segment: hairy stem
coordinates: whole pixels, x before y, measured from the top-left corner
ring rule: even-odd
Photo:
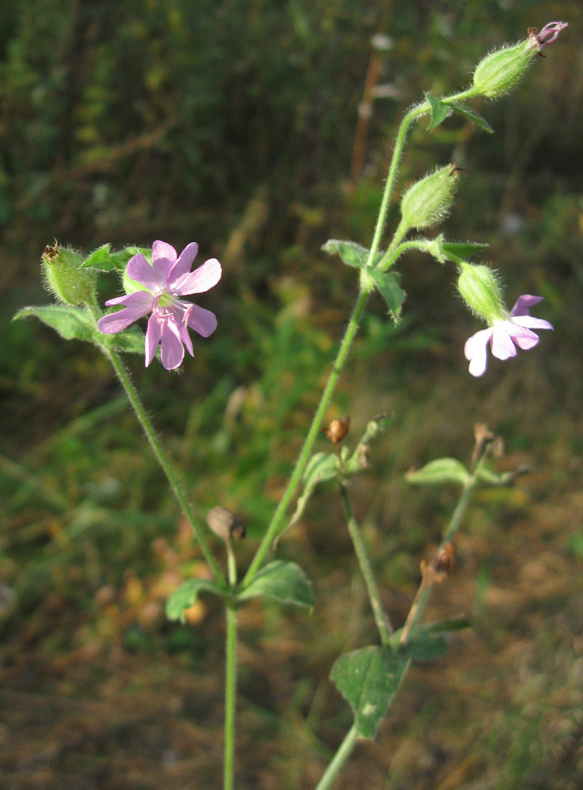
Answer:
[[[211,552],[201,526],[196,520],[184,489],[163,449],[145,409],[126,369],[118,354],[105,346],[101,346],[101,350],[111,363],[124,390],[133,408],[158,462],[161,467],[182,510],[195,533],[204,556],[218,581],[225,587],[225,580],[222,572],[215,558]]]
[[[382,644],[388,645],[393,629],[381,603],[379,591],[359,527],[353,514],[347,490],[346,483],[341,483],[340,488],[347,524],[364,580]]]

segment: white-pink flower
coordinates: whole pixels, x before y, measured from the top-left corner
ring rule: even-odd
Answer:
[[[467,340],[464,349],[465,357],[470,361],[469,372],[475,376],[482,376],[486,370],[487,364],[487,347],[490,342],[492,354],[499,359],[504,360],[517,355],[517,347],[523,350],[531,349],[539,343],[539,337],[532,329],[554,329],[548,321],[530,316],[529,309],[543,298],[531,295],[524,295],[519,297],[510,314],[505,319],[495,319],[490,327],[479,331]]]
[[[128,278],[142,285],[143,289],[107,301],[106,305],[122,305],[124,309],[100,318],[97,325],[104,334],[113,334],[124,330],[141,317],[151,313],[148,321],[145,345],[145,365],[149,366],[160,344],[162,365],[168,370],[176,368],[183,362],[184,346],[193,357],[193,349],[188,329],[192,329],[205,338],[213,333],[218,323],[214,313],[184,300],[179,297],[208,291],[220,280],[222,272],[219,260],[210,259],[193,271],[190,271],[198,250],[197,243],[189,243],[178,257],[172,246],[162,241],[155,241],[152,248],[152,264],[141,254],[134,255],[128,262],[126,272]]]

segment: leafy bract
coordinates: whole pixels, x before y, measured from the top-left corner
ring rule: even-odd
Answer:
[[[149,260],[151,256],[151,249],[141,248],[134,246],[127,247],[114,253],[110,253],[110,244],[104,244],[89,255],[87,259],[82,263],[81,268],[91,268],[106,272],[114,270],[120,271],[124,270],[130,258],[139,253],[143,254]]]
[[[454,111],[467,117],[487,132],[491,134],[495,132],[493,129],[484,118],[473,110],[462,104],[457,102],[450,102],[449,105]]]
[[[342,655],[333,665],[330,677],[353,710],[355,718],[355,724],[359,737],[374,738],[405,673],[410,659],[407,656],[393,651],[389,646],[370,646]]]
[[[346,241],[331,239],[322,246],[322,250],[330,254],[338,254],[344,263],[352,267],[358,268],[362,269],[366,267],[369,255],[369,250],[361,245],[351,241]],[[374,263],[375,264],[379,262],[383,256],[384,252],[377,252]]]
[[[370,275],[382,296],[383,296],[395,323],[398,323],[402,307],[406,294],[400,286],[398,276],[396,272],[384,272],[377,268],[367,267],[366,272]]]
[[[431,131],[442,123],[448,116],[451,112],[451,109],[449,105],[445,104],[439,99],[435,97],[429,92],[424,94],[430,106],[430,121],[427,130]]]
[[[166,615],[171,620],[180,620],[185,623],[184,611],[194,605],[201,591],[207,591],[222,596],[222,591],[219,585],[215,581],[204,579],[193,579],[185,582],[171,595],[166,604]]]
[[[441,458],[430,462],[419,470],[410,471],[405,475],[405,479],[410,483],[422,485],[436,485],[454,482],[462,485],[466,485],[470,479],[470,474],[461,462],[452,458]]]
[[[439,247],[440,252],[448,259],[456,262],[460,259],[464,260],[474,254],[489,248],[489,245],[484,243],[470,242],[446,242],[442,241]]]
[[[276,560],[262,568],[247,587],[237,594],[237,600],[242,601],[257,597],[266,597],[284,603],[306,608],[312,608],[314,603],[310,584],[303,570],[296,563]]]

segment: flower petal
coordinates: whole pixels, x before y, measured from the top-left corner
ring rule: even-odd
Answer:
[[[155,240],[152,246],[152,260],[153,264],[159,260],[164,260],[171,265],[169,268],[175,264],[177,260],[177,254],[175,248],[169,244],[159,240]]]
[[[154,297],[149,292],[143,291],[139,291],[126,296],[118,297],[107,301],[105,305],[112,305],[123,304],[125,309],[102,317],[98,321],[98,327],[100,331],[106,334],[113,334],[124,330],[137,320],[147,314],[152,308],[154,301]]]
[[[203,337],[208,337],[214,332],[217,326],[217,320],[214,313],[199,306],[193,304],[187,319],[187,325]]]
[[[144,286],[148,291],[156,293],[163,289],[165,285],[170,267],[166,261],[161,267],[160,261],[155,261],[151,266],[142,254],[137,254],[131,258],[127,265],[126,272],[128,277]]]
[[[178,326],[172,319],[164,321],[162,326],[161,349],[161,359],[163,367],[168,370],[175,369],[181,364],[184,357],[184,350]]]
[[[194,356],[193,350],[192,341],[189,334],[187,324],[184,322],[177,324],[179,332],[181,341],[184,345],[191,356]]]
[[[190,294],[206,292],[215,285],[220,280],[222,272],[221,265],[217,259],[209,259],[191,273],[187,274],[172,283],[172,289],[175,294],[180,296]]]
[[[504,360],[513,357],[517,355],[517,351],[514,345],[511,330],[512,324],[508,321],[496,321],[494,324],[491,342],[492,353],[497,359]]]
[[[194,242],[190,242],[181,253],[173,267],[167,284],[172,287],[176,281],[185,275],[190,273],[193,263],[198,251],[198,244]]]
[[[536,304],[543,300],[543,297],[540,297],[526,294],[519,297],[511,311],[511,316],[524,316],[529,315],[529,309]]]
[[[145,344],[145,366],[148,367],[154,358],[161,339],[163,322],[156,313],[152,313],[148,321]]]
[[[485,372],[487,365],[487,345],[493,333],[493,328],[488,328],[477,332],[466,341],[464,351],[466,358],[470,361],[469,372],[474,376],[481,376]]]
[[[513,323],[522,327],[526,327],[530,329],[547,329],[554,330],[553,326],[548,321],[527,315],[523,316],[519,316],[513,317]]]
[[[539,337],[529,329],[515,324],[509,329],[509,333],[514,343],[522,350],[528,350],[537,345],[539,341]]]

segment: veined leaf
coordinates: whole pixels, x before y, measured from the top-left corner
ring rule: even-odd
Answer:
[[[374,738],[405,673],[410,659],[403,654],[395,652],[389,647],[370,646],[342,655],[333,665],[330,677],[353,710],[355,718],[355,723],[359,736],[365,738]]]
[[[171,620],[180,620],[185,623],[184,611],[194,605],[201,591],[208,591],[222,597],[222,591],[219,585],[215,581],[204,579],[191,579],[182,584],[169,598],[166,605],[166,615]]]
[[[31,306],[23,308],[16,313],[12,320],[17,320],[31,316],[35,317],[54,330],[62,337],[68,340],[75,339],[92,342],[97,331],[93,317],[86,309],[69,305],[48,305],[46,306]]]
[[[296,563],[277,560],[270,563],[261,569],[246,588],[237,595],[237,599],[241,601],[257,597],[266,597],[284,603],[306,608],[312,608],[314,603],[310,584],[303,570]]]
[[[464,485],[469,481],[470,475],[462,463],[456,459],[450,458],[441,458],[430,462],[419,470],[411,471],[405,475],[405,479],[410,483],[424,485],[436,485],[454,482]]]

